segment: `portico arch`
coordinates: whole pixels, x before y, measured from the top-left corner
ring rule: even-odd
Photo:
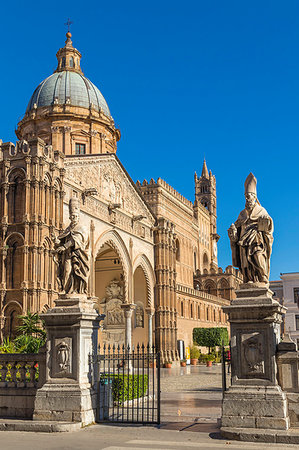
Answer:
[[[110,230],[103,233],[98,239],[95,244],[95,249],[94,253],[97,257],[101,253],[101,249],[104,245],[108,246],[113,249],[121,261],[123,273],[124,289],[124,303],[131,303],[130,299],[132,291],[132,265],[130,257],[128,251],[124,242],[119,234],[114,230]]]

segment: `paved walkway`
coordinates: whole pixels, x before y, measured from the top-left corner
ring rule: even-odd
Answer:
[[[221,415],[222,389],[222,384],[221,365],[211,367],[201,366],[191,366],[167,369],[161,369],[161,419],[162,423],[171,422],[182,422],[189,423],[193,422],[212,423],[216,426],[217,420]],[[231,375],[227,375],[227,385],[229,385]]]
[[[124,450],[132,449],[147,450],[175,450],[214,449],[256,450],[273,449],[298,449],[298,446],[292,445],[249,443],[224,440],[216,433],[200,432],[192,433],[185,431],[178,432],[152,427],[137,426],[123,427],[100,425],[94,425],[81,430],[70,433],[49,433],[0,432],[0,450],[14,450],[18,449],[27,450],[37,449],[42,450]]]

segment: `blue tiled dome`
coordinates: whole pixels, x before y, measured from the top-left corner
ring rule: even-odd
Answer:
[[[55,103],[63,105],[64,104],[88,108],[92,105],[98,110],[101,108],[106,116],[112,117],[107,104],[103,96],[97,87],[93,83],[80,73],[66,70],[64,71],[56,72],[41,82],[34,92],[30,100],[26,110],[26,113],[33,109],[34,105],[38,107],[47,106],[51,105]]]

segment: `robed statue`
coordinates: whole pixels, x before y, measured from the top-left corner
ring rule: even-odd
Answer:
[[[69,205],[69,212],[70,224],[54,241],[54,259],[57,265],[57,279],[60,291],[66,294],[87,294],[89,270],[89,237],[87,229],[79,223],[80,215],[80,206],[78,198],[71,198]]]
[[[273,221],[266,210],[260,204],[257,198],[257,189],[256,191],[257,180],[251,172],[246,179],[245,184],[245,197],[246,201],[244,210],[242,210],[236,222],[229,228],[228,233],[230,240],[232,252],[232,261],[234,266],[239,268],[243,276],[244,283],[269,283],[270,261],[273,239]]]

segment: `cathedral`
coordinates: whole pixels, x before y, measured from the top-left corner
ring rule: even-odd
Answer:
[[[72,44],[71,35],[68,31],[65,46],[57,51],[57,70],[37,86],[30,99],[23,119],[17,124],[17,144],[0,141],[1,189],[0,296],[0,337],[14,337],[19,316],[29,311],[43,313],[53,306],[58,294],[54,245],[54,240],[69,220],[68,206],[70,199],[75,198],[80,202],[80,221],[89,231],[89,244],[91,264],[88,291],[97,309],[106,315],[100,331],[101,343],[134,345],[138,343],[155,344],[162,354],[162,361],[178,359],[178,341],[182,340],[186,346],[192,344],[192,332],[195,327],[229,326],[221,306],[229,304],[240,281],[239,272],[230,265],[224,272],[217,264],[217,240],[216,180],[204,161],[200,177],[195,173],[195,197],[192,203],[161,178],[133,182],[117,156],[117,143],[121,137],[120,130],[116,128],[108,106],[101,92],[83,73],[80,66],[81,54]]]

